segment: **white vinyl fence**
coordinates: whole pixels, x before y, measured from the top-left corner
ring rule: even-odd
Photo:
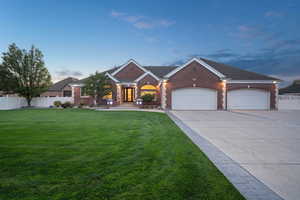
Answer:
[[[27,106],[27,103],[25,98],[15,97],[0,97],[0,110],[5,110],[21,108],[22,107]],[[74,98],[72,97],[37,97],[32,100],[31,105],[35,107],[48,107],[53,106],[54,101],[60,101],[63,103],[67,101],[74,103]]]
[[[278,109],[281,110],[300,110],[300,96],[290,95],[279,95],[278,102]]]

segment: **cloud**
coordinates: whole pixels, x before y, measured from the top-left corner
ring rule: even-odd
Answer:
[[[284,13],[283,12],[273,11],[269,11],[265,13],[265,17],[270,17],[268,18],[273,17],[283,17],[284,15]]]
[[[175,24],[175,21],[163,20],[161,20],[157,23],[160,24],[162,26],[167,27],[171,26]]]
[[[140,21],[136,23],[134,23],[134,25],[135,27],[141,29],[148,29],[153,28],[154,25],[146,22]]]
[[[54,73],[58,76],[66,77],[67,76],[71,76],[78,77],[83,76],[83,73],[79,71],[75,71],[69,70],[65,69],[67,70],[63,70],[57,71]]]
[[[112,10],[110,14],[112,17],[119,17],[124,15],[124,13],[119,12]]]
[[[130,15],[126,13],[120,12],[113,10],[112,12],[111,10],[110,16],[126,22],[132,25],[136,28],[141,29],[149,29],[163,27],[169,27],[175,24],[176,23],[175,21],[171,21],[166,19],[162,19],[158,20],[152,19],[148,17],[140,15]]]

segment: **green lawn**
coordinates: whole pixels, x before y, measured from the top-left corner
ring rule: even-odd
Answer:
[[[212,164],[206,157],[176,126],[165,114],[159,113],[137,112],[105,112],[86,110],[43,110],[26,110],[0,111],[0,200],[18,199],[27,200],[71,200],[118,199],[139,200],[143,199],[156,200],[160,199],[164,200],[212,199],[244,199],[239,193]]]

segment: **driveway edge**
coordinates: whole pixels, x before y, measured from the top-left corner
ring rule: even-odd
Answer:
[[[247,200],[284,200],[281,197],[251,174],[240,165],[225,154],[214,145],[194,131],[181,120],[172,113],[170,111],[166,111],[166,113],[183,132],[191,139],[193,143],[197,145],[223,174],[237,189]]]

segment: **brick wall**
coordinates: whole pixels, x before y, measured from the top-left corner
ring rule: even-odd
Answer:
[[[217,105],[218,109],[223,109],[222,81],[213,73],[197,62],[194,61],[184,68],[179,71],[169,78],[168,82],[166,85],[167,108],[171,109],[172,102],[171,95],[172,91],[176,89],[185,88],[193,88],[191,87],[205,88],[217,90]]]

